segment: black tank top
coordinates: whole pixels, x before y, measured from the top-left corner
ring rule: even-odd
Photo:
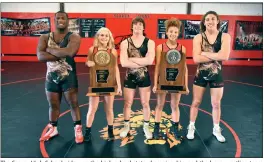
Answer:
[[[198,66],[196,74],[196,77],[205,79],[206,80],[215,80],[222,79],[222,61],[212,61],[210,62],[204,63],[200,63]],[[221,40],[222,36],[222,32],[219,32],[215,41],[213,44],[210,44],[207,38],[205,33],[202,33],[202,39],[201,48],[203,52],[211,52],[218,53],[221,48],[222,43]]]
[[[145,57],[148,50],[148,43],[149,39],[145,37],[145,38],[141,46],[138,48],[135,46],[131,38],[131,37],[127,39],[128,41],[128,57]]]
[[[128,57],[136,57],[138,58],[145,57],[148,51],[148,43],[149,39],[145,37],[145,38],[141,46],[138,48],[135,46],[131,38],[131,37],[127,39],[128,43],[128,47],[127,51]],[[144,79],[148,74],[148,70],[147,66],[139,68],[134,68],[132,69],[128,68],[126,74],[126,78],[129,75],[134,75],[133,79],[134,78],[139,81]]]
[[[69,42],[69,38],[71,34],[73,34],[72,32],[68,32],[60,43],[56,43],[54,39],[54,34],[52,31],[52,36],[51,38],[49,34],[49,39],[51,39],[61,48],[66,48]],[[66,60],[65,61],[72,67],[72,71],[75,72],[76,72],[76,64],[74,58],[76,54],[72,57],[68,56],[66,56]]]
[[[57,84],[65,80],[67,76],[69,76],[72,72],[72,74],[76,75],[76,65],[74,59],[75,54],[73,57],[67,56],[64,58],[60,58],[60,60],[56,61],[49,61],[45,64],[47,64],[47,72],[46,77],[47,75],[47,80],[51,80]],[[60,43],[56,43],[55,39],[54,38],[54,33],[49,33],[48,36],[48,47],[57,48],[66,48],[69,42],[69,38],[72,33],[70,32],[68,32]]]

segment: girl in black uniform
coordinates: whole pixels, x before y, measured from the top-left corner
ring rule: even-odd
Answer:
[[[147,66],[152,64],[154,60],[155,54],[155,45],[154,41],[149,39],[144,36],[145,23],[143,19],[137,16],[132,22],[131,27],[133,34],[132,36],[125,40],[121,43],[120,60],[122,67],[126,67],[127,69],[124,84],[124,98],[125,102],[124,109],[124,121],[125,119],[124,128],[120,134],[121,138],[126,137],[130,129],[130,123],[129,125],[131,107],[133,103],[134,97],[136,91],[136,87],[139,87],[139,92],[143,109],[144,119],[144,124],[143,128],[145,135],[147,139],[152,139],[152,134],[149,129],[150,109],[149,103],[151,91],[150,88],[151,83],[149,74]]]
[[[228,60],[230,52],[230,34],[219,32],[220,25],[220,21],[219,17],[217,13],[213,11],[209,11],[204,15],[200,24],[201,34],[195,35],[193,42],[193,58],[194,62],[198,65],[193,85],[193,99],[190,112],[190,123],[188,127],[187,139],[194,139],[195,126],[195,122],[198,112],[198,108],[202,100],[203,95],[205,91],[207,84],[209,84],[210,88],[213,119],[214,126],[213,130],[213,134],[219,142],[225,142],[225,137],[221,133],[221,129],[219,125],[221,113],[221,109],[220,105],[223,94],[223,86],[224,86],[222,74],[222,61]]]

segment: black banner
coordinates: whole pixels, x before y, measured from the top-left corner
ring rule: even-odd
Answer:
[[[94,37],[96,33],[101,27],[105,27],[106,22],[105,19],[81,19],[81,21],[80,25],[81,29],[80,36],[83,37],[89,38]]]

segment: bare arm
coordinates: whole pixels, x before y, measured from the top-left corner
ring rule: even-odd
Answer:
[[[144,67],[133,62],[128,59],[127,48],[128,48],[128,44],[127,40],[125,40],[121,43],[120,48],[120,62],[122,67],[133,68],[137,68]]]
[[[79,49],[80,44],[80,40],[81,40],[79,35],[74,33],[70,36],[69,41],[69,42],[66,48],[47,48],[47,52],[48,52],[58,57],[63,58],[67,56],[73,57],[78,51]]]
[[[202,38],[201,34],[199,34],[195,36],[193,40],[193,59],[195,63],[201,63],[208,62],[213,61],[205,56],[202,56],[201,53],[202,53],[201,46],[201,42]]]
[[[91,60],[91,56],[93,52],[94,47],[93,46],[89,48],[87,58],[85,64],[86,65],[89,67],[91,67],[95,65],[96,64],[92,61],[89,60]]]
[[[188,89],[188,72],[187,63],[185,63],[185,70],[186,68],[185,73],[185,81],[186,89]],[[183,45],[182,47],[182,51],[186,57],[186,49]]]
[[[154,87],[157,86],[158,82],[159,73],[160,65],[161,55],[162,49],[162,45],[159,45],[156,50],[156,57],[155,66],[154,81]]]
[[[37,50],[37,56],[39,61],[44,62],[51,61],[55,61],[59,60],[59,58],[47,52],[46,52],[48,37],[47,35],[41,35],[39,39]]]
[[[140,58],[129,58],[129,60],[133,62],[143,66],[152,65],[153,62],[155,57],[155,42],[153,40],[149,40],[148,43],[148,51],[146,55],[146,57]]]
[[[118,65],[118,64],[117,62],[116,64],[116,76],[117,86],[121,88],[121,84],[120,73]],[[116,57],[116,63],[117,61],[118,55],[117,56],[117,52],[114,48],[112,51],[114,56]]]
[[[229,34],[225,33],[223,33],[223,38],[221,49],[220,51],[216,53],[208,52],[202,52],[202,54],[200,55],[202,55],[209,58],[209,59],[223,61],[228,60],[230,53],[230,48],[231,38]]]

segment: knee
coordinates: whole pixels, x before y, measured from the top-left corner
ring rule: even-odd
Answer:
[[[131,101],[125,101],[124,108],[125,109],[131,109],[132,103]]]
[[[161,111],[162,109],[163,111],[164,104],[158,103],[156,107],[156,109]]]
[[[220,109],[220,101],[214,100],[213,100],[211,104],[212,104],[213,109]]]
[[[70,103],[69,104],[72,109],[75,109],[79,107],[77,100],[72,100],[68,102]]]
[[[147,102],[143,102],[141,103],[143,108],[144,109],[148,109],[149,107],[149,103]]]
[[[54,110],[58,110],[60,106],[60,105],[61,104],[56,101],[53,101],[49,102],[49,105],[50,109]]]
[[[194,100],[192,103],[192,107],[197,108],[200,106],[201,102],[200,100]]]
[[[171,102],[170,105],[172,110],[175,111],[179,109],[179,101],[175,101],[177,102]]]
[[[107,109],[106,112],[107,115],[109,115],[113,114],[113,109]]]
[[[94,106],[89,106],[89,107],[88,111],[87,116],[95,115],[96,111],[96,108],[92,107]]]

